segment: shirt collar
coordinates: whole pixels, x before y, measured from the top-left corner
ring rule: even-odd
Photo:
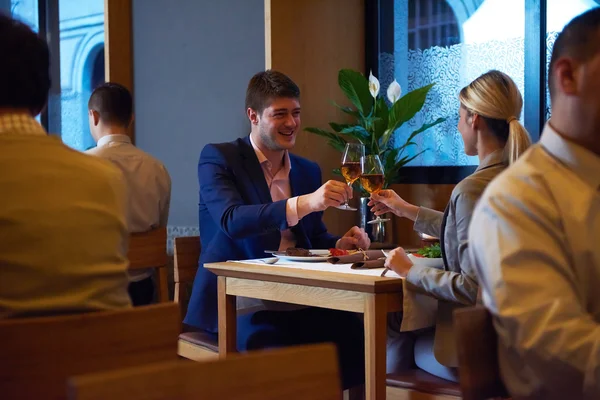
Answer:
[[[600,171],[600,157],[587,149],[561,136],[551,125],[550,120],[545,126],[541,137],[540,142],[544,149],[570,169],[584,181],[590,185],[595,189],[600,189],[600,174],[597,173]]]
[[[259,148],[253,140],[250,134],[250,142],[261,166],[266,165],[268,169],[272,168],[271,163],[264,154]],[[286,176],[288,176],[291,169],[291,163],[289,155],[289,151],[285,150],[284,158],[283,160],[284,164],[282,169]]]
[[[100,138],[97,143],[97,147],[101,147],[107,144],[112,143],[131,143],[129,136],[121,134],[115,134],[113,135],[107,135]]]
[[[24,113],[13,114],[9,113],[7,114],[0,115],[0,134],[38,135],[47,135],[47,132],[31,115]]]
[[[504,149],[498,149],[491,153],[486,156],[480,163],[480,164],[476,170],[477,171],[487,168],[494,165],[501,164],[506,164],[505,158]]]

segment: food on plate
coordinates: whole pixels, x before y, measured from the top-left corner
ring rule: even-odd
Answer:
[[[285,252],[287,256],[304,257],[314,256],[311,254],[309,250],[303,248],[299,248],[289,247],[291,248],[287,248]]]
[[[426,246],[420,249],[415,253],[414,252],[413,256],[423,258],[440,258],[442,257],[441,252],[441,248],[439,243],[430,246]]]
[[[335,248],[329,248],[330,256],[335,257],[343,256],[348,255],[350,254],[348,250],[339,249]]]

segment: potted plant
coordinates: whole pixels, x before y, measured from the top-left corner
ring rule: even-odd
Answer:
[[[364,145],[366,154],[375,154],[380,157],[384,170],[384,187],[401,182],[400,173],[400,168],[427,150],[423,149],[414,155],[404,154],[410,146],[416,146],[415,137],[430,128],[445,121],[445,117],[424,124],[409,135],[404,143],[395,143],[392,139],[395,132],[404,124],[412,119],[422,108],[429,92],[435,83],[411,91],[403,95],[399,84],[394,80],[387,89],[385,97],[380,94],[380,85],[378,79],[371,73],[368,80],[362,73],[349,69],[341,69],[338,75],[338,83],[341,89],[352,105],[348,106],[333,104],[347,114],[352,117],[352,123],[343,123],[329,122],[330,131],[313,127],[304,128],[309,132],[326,138],[330,146],[342,153],[347,142],[359,142]],[[368,216],[361,215],[361,226]],[[339,168],[333,171],[339,175]],[[367,193],[362,191],[364,197]]]

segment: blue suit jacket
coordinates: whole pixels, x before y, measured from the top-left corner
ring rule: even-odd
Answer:
[[[261,167],[248,137],[227,143],[206,145],[201,154],[198,169],[199,189],[199,224],[202,249],[185,323],[212,332],[217,332],[217,280],[215,275],[203,267],[204,263],[265,257],[264,249],[279,249],[281,231],[289,228],[286,218],[286,200],[273,202]],[[306,216],[295,226],[291,228],[297,240],[297,247],[308,248],[333,248],[338,238],[328,233],[322,221],[322,213],[313,213]],[[303,158],[290,154],[291,167],[290,180],[292,196],[297,196],[313,192],[321,186],[321,171],[317,164]]]

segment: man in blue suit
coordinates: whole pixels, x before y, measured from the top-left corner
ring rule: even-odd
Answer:
[[[352,196],[352,191],[344,182],[329,181],[322,185],[320,168],[317,164],[290,153],[300,128],[300,89],[287,75],[271,70],[257,73],[249,82],[246,97],[246,107],[251,126],[251,135],[233,142],[206,145],[201,154],[198,169],[200,192],[199,221],[202,249],[199,268],[195,280],[185,323],[210,332],[217,332],[217,292],[216,275],[203,267],[204,263],[265,257],[265,249],[284,250],[289,247],[313,248],[368,249],[370,242],[364,230],[354,227],[341,238],[328,233],[322,221],[322,211],[331,206],[339,206]],[[257,311],[238,317],[238,350],[244,350],[323,342],[335,342],[338,347],[344,388],[361,383],[364,378],[364,347],[363,326],[359,319],[351,313],[256,300]]]

